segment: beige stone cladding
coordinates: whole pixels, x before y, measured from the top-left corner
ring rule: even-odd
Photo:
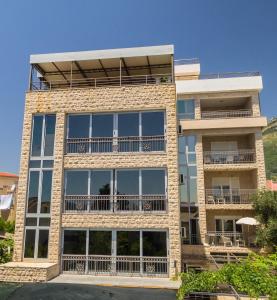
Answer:
[[[180,242],[180,218],[178,192],[178,182],[176,114],[176,96],[175,85],[170,84],[166,85],[148,85],[121,87],[70,89],[42,92],[28,92],[26,98],[23,137],[18,201],[19,211],[16,221],[15,249],[14,260],[21,261],[22,257],[24,234],[23,234],[28,172],[28,161],[29,157],[32,113],[57,113],[54,159],[54,165],[51,210],[51,222],[49,244],[49,262],[59,262],[60,256],[60,246],[62,227],[98,227],[147,228],[167,228],[169,233],[170,273],[171,277],[180,270],[181,247]],[[66,214],[62,215],[63,170],[69,168],[97,168],[126,168],[149,167],[166,167],[168,176],[168,212],[162,215],[124,215],[120,214],[92,216],[88,215],[71,216]],[[146,111],[149,110],[166,110],[166,127],[167,153],[130,154],[132,153],[101,155],[102,154],[64,155],[64,144],[66,128],[66,114],[71,113],[91,113],[133,111]],[[176,261],[177,268],[173,268]]]

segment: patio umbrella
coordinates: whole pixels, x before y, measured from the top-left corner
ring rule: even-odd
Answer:
[[[236,223],[236,224],[240,224],[249,225],[256,226],[260,224],[255,218],[247,217],[246,217],[239,219]]]

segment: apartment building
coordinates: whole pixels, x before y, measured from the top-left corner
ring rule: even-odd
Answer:
[[[16,226],[14,257],[12,262],[1,267],[0,280],[47,280],[61,273],[104,275],[164,277],[171,278],[187,267],[206,267],[209,256],[214,254],[247,253],[255,248],[254,241],[249,238],[255,229],[235,224],[241,217],[254,215],[249,199],[256,189],[265,186],[264,164],[261,128],[266,125],[266,119],[260,115],[259,93],[262,88],[262,77],[257,73],[214,75],[205,76],[200,73],[200,64],[197,59],[174,61],[174,49],[172,45],[162,46],[33,55],[30,60],[31,67],[29,89],[26,94]]]

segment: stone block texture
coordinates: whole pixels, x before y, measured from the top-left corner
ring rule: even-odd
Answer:
[[[57,117],[56,122],[56,128],[51,208],[51,219],[48,262],[60,263],[62,229],[67,227],[76,228],[84,227],[89,228],[144,228],[167,229],[169,240],[170,276],[174,276],[176,272],[180,272],[181,258],[180,231],[180,214],[178,190],[178,175],[176,115],[176,96],[175,85],[169,84],[167,85],[148,85],[121,87],[90,88],[32,92],[26,93],[25,113],[24,117],[18,200],[18,208],[16,224],[14,260],[18,262],[23,260],[24,222],[28,175],[28,164],[31,136],[32,115],[39,113],[55,113]],[[140,167],[167,167],[168,183],[168,212],[159,215],[127,214],[70,215],[62,213],[63,193],[64,169],[85,168],[137,168]],[[167,129],[166,134],[167,148],[165,153],[145,153],[99,154],[65,155],[65,138],[67,113],[90,113],[136,111],[148,111],[150,110],[164,110],[166,114],[166,123]]]

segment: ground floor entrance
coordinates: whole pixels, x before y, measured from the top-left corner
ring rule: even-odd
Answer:
[[[167,231],[153,230],[106,230],[78,229],[64,229],[63,234],[62,265],[62,272],[67,273],[87,274],[100,275],[143,276],[151,276],[168,277],[169,266],[168,251],[168,235]]]

